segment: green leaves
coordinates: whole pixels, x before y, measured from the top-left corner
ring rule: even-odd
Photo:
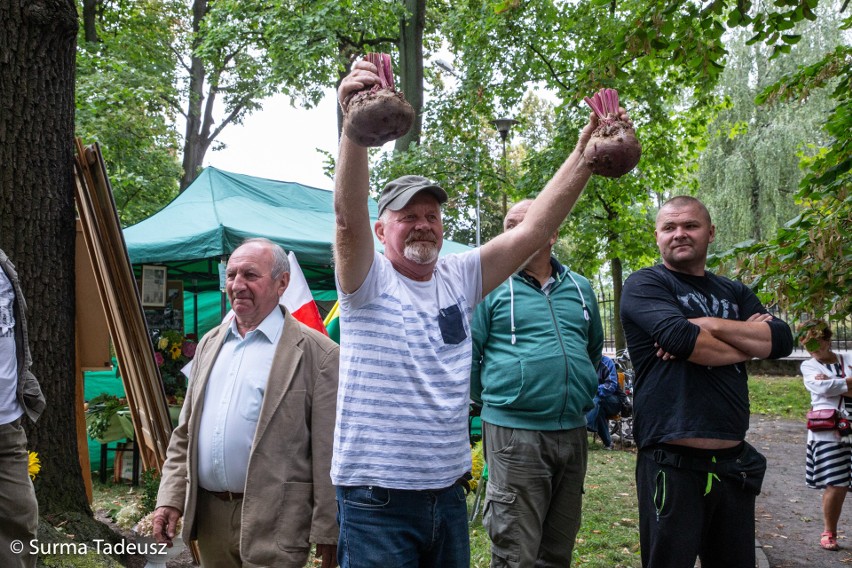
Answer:
[[[106,1],[98,25],[100,42],[86,42],[81,31],[77,54],[75,133],[87,143],[97,141],[102,149],[122,224],[132,224],[155,212],[177,195],[180,166],[175,157],[178,153],[179,141],[174,125],[179,99],[176,61],[170,46],[176,43],[175,28],[171,25],[180,15],[183,7],[175,2],[160,2],[156,7],[143,2],[123,10]]]

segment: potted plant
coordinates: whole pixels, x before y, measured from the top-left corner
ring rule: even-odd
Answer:
[[[86,423],[87,433],[90,438],[102,444],[125,438],[134,438],[133,426],[129,418],[120,412],[127,410],[127,402],[125,398],[119,398],[111,394],[103,393],[89,400],[86,406]]]

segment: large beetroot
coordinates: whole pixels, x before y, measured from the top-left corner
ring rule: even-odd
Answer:
[[[395,89],[390,56],[382,53],[371,53],[364,58],[377,67],[380,83],[369,88],[358,92],[351,96],[346,103],[343,127],[345,134],[357,144],[366,147],[381,146],[387,142],[401,137],[410,130],[414,119],[414,111],[401,92]]]
[[[637,139],[632,124],[621,120],[619,114],[618,92],[613,89],[602,89],[591,98],[585,97],[585,101],[599,117],[599,125],[593,133],[586,147],[584,155],[587,164],[595,174],[613,178],[620,177],[633,169],[637,164],[641,156],[641,147]]]

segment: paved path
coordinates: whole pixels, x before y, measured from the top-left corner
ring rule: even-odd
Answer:
[[[757,525],[757,540],[765,554],[769,568],[835,568],[852,566],[852,531],[847,530],[852,519],[852,499],[848,499],[839,523],[839,543],[842,549],[837,552],[823,551],[819,546],[819,536],[822,531],[821,492],[807,488],[804,481],[806,432],[804,421],[774,420],[753,416],[747,438],[757,449],[767,457],[768,468],[761,495],[757,499],[756,515]]]

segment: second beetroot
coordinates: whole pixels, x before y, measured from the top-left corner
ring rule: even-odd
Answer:
[[[591,98],[585,97],[585,101],[599,117],[599,124],[593,133],[585,149],[584,158],[593,173],[612,178],[620,177],[633,169],[638,163],[641,156],[641,147],[631,123],[620,120],[618,94],[615,89],[602,89]]]

